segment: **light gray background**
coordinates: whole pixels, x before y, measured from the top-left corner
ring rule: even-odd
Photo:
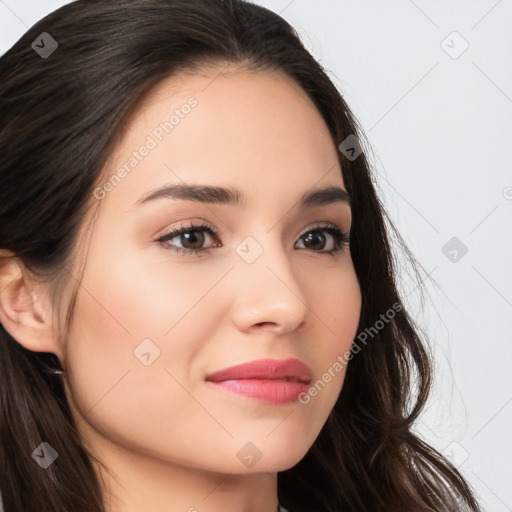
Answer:
[[[512,441],[509,430],[512,424],[512,274],[509,270],[512,250],[512,58],[512,0],[430,0],[357,1],[337,0],[261,0],[254,2],[274,10],[295,26],[308,48],[326,68],[357,117],[373,148],[372,161],[386,207],[407,244],[439,287],[425,281],[430,298],[421,310],[417,284],[403,269],[401,287],[416,321],[431,335],[436,364],[436,385],[429,405],[418,425],[419,434],[454,461],[475,489],[486,511],[512,511]],[[0,54],[4,53],[35,21],[69,1],[0,0]],[[464,255],[459,251],[454,263],[441,250],[452,237],[457,237],[469,250]]]

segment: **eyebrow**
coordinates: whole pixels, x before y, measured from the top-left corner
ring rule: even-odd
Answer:
[[[166,198],[213,204],[219,204],[242,208],[246,206],[247,198],[241,191],[235,188],[227,188],[218,186],[202,185],[191,185],[180,183],[162,187],[143,195],[135,204],[143,204],[157,199]],[[340,187],[334,186],[330,186],[325,188],[312,190],[305,193],[299,201],[299,209],[309,208],[327,205],[339,202],[347,203],[351,208],[352,204],[352,199],[348,193]]]

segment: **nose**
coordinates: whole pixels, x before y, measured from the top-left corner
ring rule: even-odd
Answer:
[[[307,277],[296,276],[290,262],[283,249],[278,243],[271,249],[268,243],[263,253],[257,260],[249,264],[244,261],[239,262],[232,277],[237,282],[239,287],[232,312],[232,318],[238,329],[243,332],[260,331],[271,331],[277,335],[307,327],[310,323],[312,310],[303,291]]]

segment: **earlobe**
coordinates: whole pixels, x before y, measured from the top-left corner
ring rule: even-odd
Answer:
[[[28,276],[28,272],[20,261],[9,251],[0,249],[0,322],[9,334],[26,349],[37,352],[50,352],[56,354],[62,361],[59,345],[55,336],[51,320],[52,315],[46,314],[33,285]]]

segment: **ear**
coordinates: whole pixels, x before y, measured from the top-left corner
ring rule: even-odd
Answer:
[[[36,286],[29,276],[29,272],[13,253],[4,249],[0,249],[0,322],[9,334],[26,349],[37,352],[48,352],[56,354],[61,361],[63,360],[60,346],[57,340],[52,324],[52,314],[44,305],[36,292]]]

